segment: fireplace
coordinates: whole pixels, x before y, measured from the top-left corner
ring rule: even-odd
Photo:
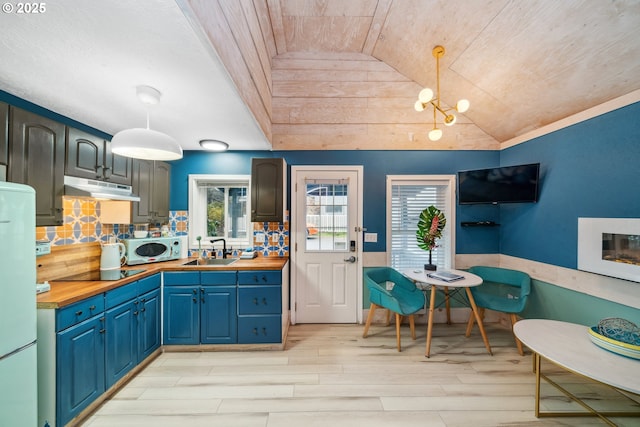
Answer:
[[[623,279],[640,282],[640,219],[630,218],[578,218],[578,269]]]

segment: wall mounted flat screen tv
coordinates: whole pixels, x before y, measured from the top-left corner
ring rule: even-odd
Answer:
[[[458,171],[458,204],[485,204],[537,202],[539,181],[539,163],[463,171]]]

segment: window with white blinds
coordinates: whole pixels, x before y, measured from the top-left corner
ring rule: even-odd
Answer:
[[[400,270],[408,268],[422,268],[429,261],[429,253],[419,248],[417,244],[416,233],[420,213],[431,204],[443,212],[447,222],[442,234],[442,238],[437,241],[438,246],[432,252],[432,263],[443,269],[454,268],[455,244],[455,175],[437,176],[426,176],[387,176],[387,255],[388,265]]]

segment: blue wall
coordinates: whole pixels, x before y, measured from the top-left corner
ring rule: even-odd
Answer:
[[[364,172],[363,195],[364,202],[363,225],[368,231],[378,233],[378,243],[364,243],[363,250],[369,252],[386,252],[386,176],[406,174],[454,174],[459,170],[497,166],[499,162],[499,152],[494,151],[298,151],[204,153],[200,151],[187,151],[181,160],[172,163],[170,209],[175,210],[188,210],[188,174],[249,174],[251,157],[284,157],[289,165],[363,165]],[[497,221],[498,206],[464,206],[458,208],[456,243],[457,253],[498,253],[499,247],[498,234],[496,230],[470,230],[459,226],[460,221],[489,220]],[[292,200],[289,194],[288,201]]]
[[[640,169],[640,103],[636,103],[535,139],[502,151],[500,158],[501,165],[541,162],[542,186],[537,204],[500,205],[500,253],[513,256],[574,269],[577,268],[577,217],[592,217],[615,218],[640,217],[640,193],[638,173]]]

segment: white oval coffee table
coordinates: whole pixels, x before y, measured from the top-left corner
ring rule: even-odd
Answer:
[[[532,350],[534,354],[534,370],[536,374],[536,388],[535,411],[536,417],[568,416],[566,412],[540,412],[540,378],[544,379],[586,409],[588,413],[581,412],[575,413],[576,416],[591,415],[597,416],[610,425],[614,425],[606,416],[629,416],[640,417],[640,412],[609,412],[597,411],[541,373],[540,364],[543,358],[565,369],[609,386],[635,394],[640,394],[640,361],[612,353],[597,346],[590,340],[587,326],[554,320],[540,319],[526,319],[517,322],[514,326],[514,333],[521,342]]]

